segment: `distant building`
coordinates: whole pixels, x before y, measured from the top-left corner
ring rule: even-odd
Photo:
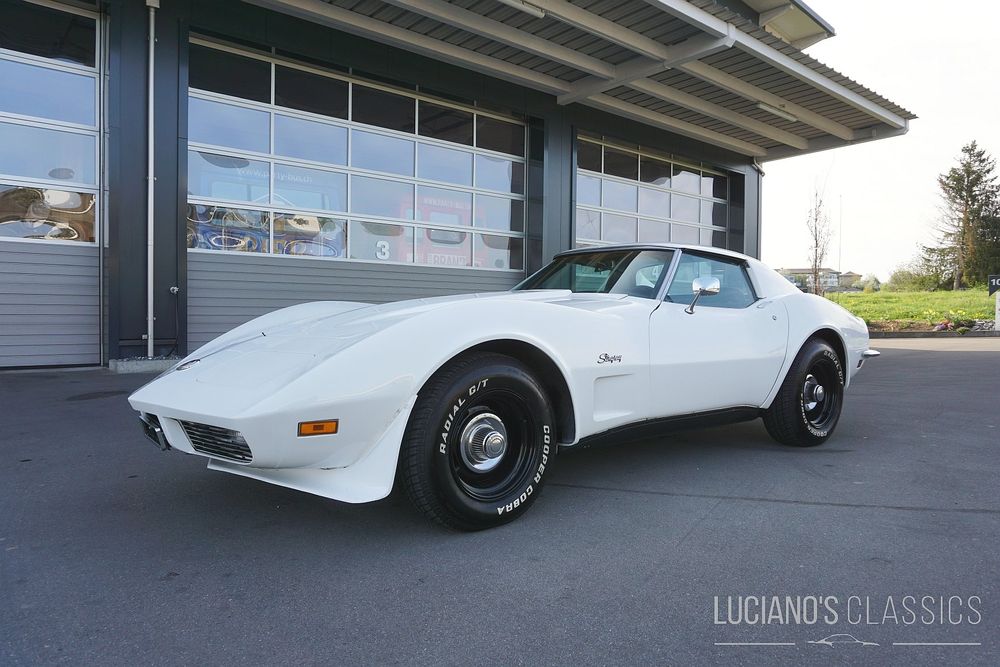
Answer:
[[[793,268],[789,269],[783,268],[778,270],[780,274],[804,291],[813,291],[814,279],[812,270],[808,268]],[[819,281],[821,289],[825,291],[833,289],[837,289],[842,286],[842,275],[847,275],[828,268],[819,268]],[[857,277],[854,280],[861,278],[856,274],[849,274]]]
[[[844,272],[839,275],[839,286],[844,289],[851,288],[856,283],[864,277],[856,272],[847,271],[849,272]]]

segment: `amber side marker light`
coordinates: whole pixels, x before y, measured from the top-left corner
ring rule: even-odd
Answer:
[[[339,420],[324,420],[322,421],[302,422],[298,424],[298,436],[302,437],[307,436],[336,434],[338,432]]]

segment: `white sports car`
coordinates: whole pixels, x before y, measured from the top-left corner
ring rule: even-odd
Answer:
[[[509,292],[454,296],[374,305],[346,302],[314,302],[279,310],[242,325],[201,348],[128,398],[141,417],[146,434],[162,448],[208,457],[208,467],[352,503],[375,501],[388,495],[397,479],[419,509],[446,526],[468,530],[484,529],[515,519],[534,503],[560,449],[628,431],[702,420],[713,423],[762,417],[768,432],[782,444],[816,446],[831,436],[840,415],[845,387],[872,352],[865,323],[831,301],[801,292],[758,260],[731,252],[678,245],[631,245],[567,251]]]

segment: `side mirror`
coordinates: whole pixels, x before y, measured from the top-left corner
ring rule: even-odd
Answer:
[[[695,305],[701,296],[713,296],[718,294],[721,289],[721,285],[720,280],[716,277],[698,277],[692,281],[692,288],[693,298],[691,304],[684,310],[689,314],[693,314]]]

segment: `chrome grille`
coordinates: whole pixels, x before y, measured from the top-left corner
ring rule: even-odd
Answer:
[[[199,452],[212,457],[240,462],[252,462],[252,453],[247,443],[240,432],[209,425],[184,421],[180,421],[182,426],[194,449]]]

